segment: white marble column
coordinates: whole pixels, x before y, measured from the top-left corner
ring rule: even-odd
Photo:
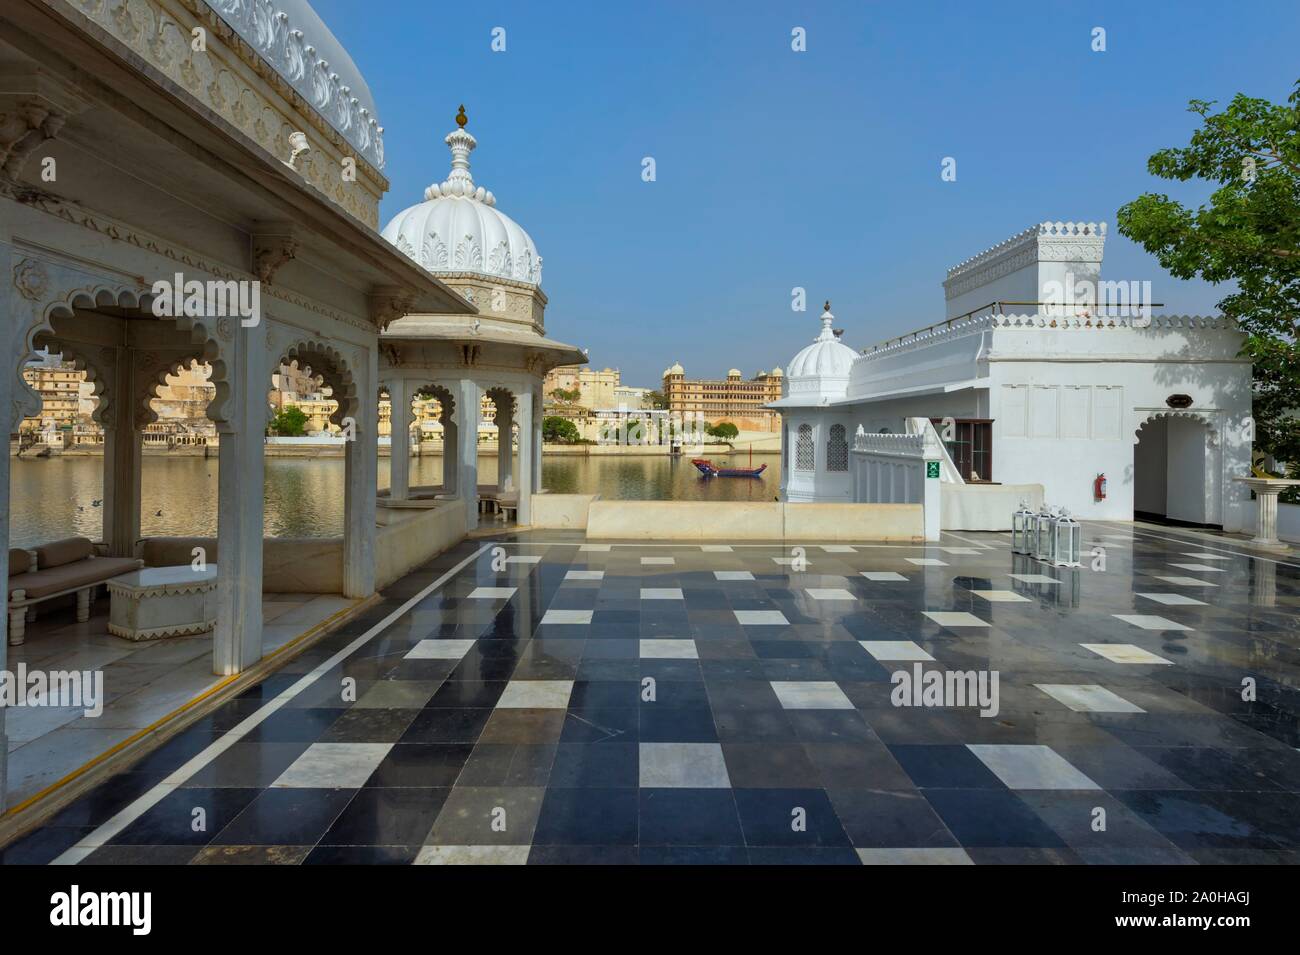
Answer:
[[[409,384],[405,378],[396,378],[389,381],[387,388],[390,400],[390,500],[405,500],[409,499],[411,402],[412,396]]]
[[[1256,535],[1251,542],[1268,545],[1274,545],[1278,544],[1277,529],[1278,503],[1281,488],[1261,488],[1256,491],[1256,498],[1258,510],[1258,515]]]
[[[369,349],[364,352],[363,366],[353,368],[355,392],[358,397],[354,421],[353,439],[348,443],[345,455],[344,553],[343,595],[352,598],[367,597],[375,591],[375,561],[378,434],[378,349]],[[409,400],[406,413],[409,419]]]
[[[478,429],[480,410],[480,388],[476,382],[463,378],[458,384],[455,413],[458,420],[458,435],[457,488],[465,509],[468,531],[478,527],[477,459]]]
[[[442,468],[442,494],[453,497],[458,491],[459,461],[458,426],[453,414],[453,409],[443,402],[440,407],[440,420],[442,428],[443,445]],[[458,395],[452,395],[452,401],[458,400]]]
[[[497,408],[495,423],[497,427],[498,443],[498,491],[504,493],[514,490],[513,459],[513,435],[514,409],[511,408],[506,399],[502,399]]]
[[[18,310],[19,299],[12,283],[7,281],[0,284],[0,352],[6,360],[0,371],[0,422],[7,423],[6,437],[18,427],[19,420],[14,404],[17,381],[14,369],[24,352],[19,325],[27,310]],[[0,579],[7,580],[9,571],[8,555],[10,544],[10,487],[11,461],[7,445],[0,463]],[[0,810],[8,808],[8,742],[6,716],[7,707],[0,707]],[[0,671],[8,671],[8,613],[0,613]],[[11,267],[12,246],[0,241],[0,259],[7,271]]]
[[[223,675],[238,673],[262,657],[262,607],[264,480],[264,441],[267,418],[266,396],[270,381],[264,327],[235,327],[233,340],[221,348],[230,392],[226,420],[218,423],[219,438],[217,590],[218,612],[213,644],[214,672]]]
[[[103,539],[111,557],[133,557],[136,543],[140,537],[141,518],[142,432],[137,428],[136,383],[136,362],[139,356],[134,349],[118,346],[115,350],[114,366],[109,372],[113,390],[111,404],[104,418],[103,495]]]
[[[542,458],[544,445],[543,432],[544,406],[540,390],[532,391],[533,424],[532,492],[539,493],[543,490],[542,475]],[[521,443],[524,439],[523,435],[527,433],[521,429]],[[528,474],[521,463],[521,471]]]
[[[526,476],[519,486],[517,522],[521,525],[530,525],[532,521],[531,514],[531,498],[534,492],[532,481],[527,479],[533,475],[533,460],[534,452],[532,440],[520,440],[520,473]],[[516,397],[516,410],[521,435],[530,435],[534,434],[533,422],[534,413],[533,404],[533,393],[523,392]]]

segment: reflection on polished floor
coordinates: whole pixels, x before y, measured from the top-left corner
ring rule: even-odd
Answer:
[[[1005,534],[965,534],[931,545],[589,544],[579,536],[528,534],[463,544],[392,586],[379,605],[4,851],[5,862],[169,863],[1196,863],[1300,861],[1300,690],[1300,565],[1182,536],[1115,525],[1086,526],[1091,565],[1071,572],[1011,555]],[[898,697],[894,673],[997,675],[995,716],[951,695]]]
[[[9,792],[11,805],[18,805],[159,721],[225,679],[212,673],[212,633],[133,642],[107,633],[110,599],[100,596],[88,621],[77,623],[71,607],[47,611],[29,625],[25,644],[9,647],[9,666],[52,671],[102,671],[104,680],[104,712],[89,718],[82,707],[7,707],[6,725],[9,741]],[[263,600],[263,652],[269,655],[358,601],[337,595],[267,594]]]

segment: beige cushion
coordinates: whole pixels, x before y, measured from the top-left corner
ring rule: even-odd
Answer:
[[[56,568],[92,556],[93,552],[93,543],[86,537],[72,537],[45,544],[36,548],[38,569],[42,571],[48,568]]]
[[[8,572],[10,577],[27,572],[31,566],[31,556],[28,551],[21,549],[9,549],[9,568]]]
[[[8,587],[11,596],[15,590],[25,590],[25,599],[31,600],[44,597],[64,591],[105,581],[115,576],[133,571],[140,567],[141,562],[133,558],[118,558],[96,557],[54,567],[42,569],[9,578]]]

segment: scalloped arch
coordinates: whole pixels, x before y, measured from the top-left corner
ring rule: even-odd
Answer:
[[[58,342],[60,350],[67,349],[78,351],[88,373],[97,364],[85,355],[77,344],[60,335],[54,324],[57,319],[74,317],[77,309],[117,308],[152,313],[153,296],[150,290],[124,284],[118,285],[102,283],[75,289],[47,302],[40,311],[39,318],[28,327],[24,336],[24,352],[19,356],[16,377],[21,387],[16,400],[24,417],[40,414],[41,399],[26,383],[20,371],[47,342]],[[215,422],[226,421],[226,408],[231,392],[219,343],[203,319],[187,316],[155,318],[170,323],[180,332],[187,333],[192,344],[198,346],[192,356],[209,364],[212,370],[210,381],[217,391],[208,407],[208,417]],[[107,403],[115,398],[101,369],[96,369],[95,378],[103,389],[95,392],[100,399],[95,412],[95,420],[100,423]],[[149,403],[155,388],[148,387],[143,396],[133,396],[130,400],[142,402],[137,408],[146,422],[158,420]]]
[[[1134,431],[1133,443],[1137,444],[1141,437],[1140,433],[1146,424],[1157,419],[1182,418],[1200,421],[1206,426],[1212,442],[1217,443],[1220,437],[1220,426],[1217,414],[1196,409],[1184,409],[1165,408],[1161,409],[1152,409],[1142,412],[1143,416],[1139,421]]]
[[[65,361],[70,361],[74,369],[83,373],[87,382],[91,384],[90,396],[97,401],[91,418],[96,424],[103,425],[103,416],[106,409],[110,389],[109,378],[101,368],[99,364],[88,352],[83,344],[51,338],[41,337],[41,346],[51,353],[60,354]]]
[[[280,351],[280,356],[274,368],[296,360],[300,368],[310,364],[313,372],[332,388],[332,397],[339,406],[329,420],[341,426],[344,417],[355,417],[359,409],[359,404],[355,380],[349,361],[343,352],[324,341],[303,338],[290,344]]]
[[[167,359],[161,365],[157,366],[154,374],[146,383],[137,397],[137,420],[143,425],[157,422],[159,417],[151,402],[156,398],[160,387],[167,384],[167,379],[194,364],[203,362],[202,357],[192,356],[177,359]],[[209,410],[216,402],[215,396],[209,405]],[[145,369],[146,375],[150,371]]]

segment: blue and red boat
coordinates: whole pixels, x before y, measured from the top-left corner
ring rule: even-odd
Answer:
[[[710,460],[702,458],[695,458],[690,461],[700,472],[705,477],[746,477],[753,478],[760,477],[767,467],[766,463],[756,468],[732,468],[715,466]]]

